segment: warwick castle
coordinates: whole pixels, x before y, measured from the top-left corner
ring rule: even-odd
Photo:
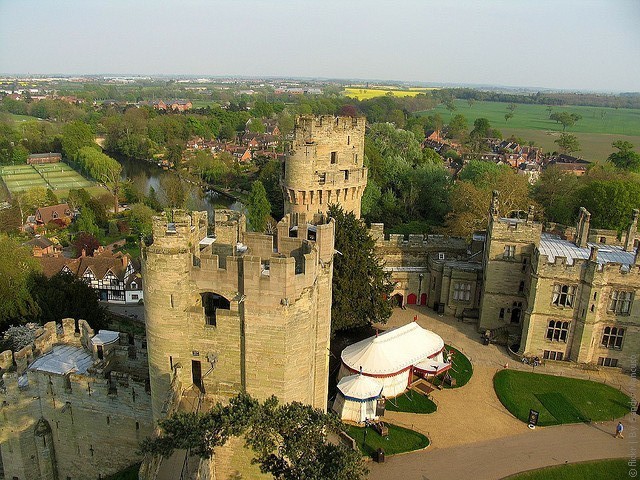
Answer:
[[[17,480],[102,479],[142,459],[141,479],[179,478],[186,460],[141,458],[135,453],[141,440],[157,432],[156,422],[173,412],[202,410],[243,390],[260,399],[276,394],[282,402],[300,401],[326,411],[328,397],[330,336],[335,222],[325,214],[329,204],[338,203],[358,216],[367,179],[364,157],[365,119],[329,116],[296,118],[293,146],[283,165],[281,184],[285,198],[285,213],[274,236],[247,231],[244,214],[227,210],[216,211],[212,219],[204,212],[173,211],[170,215],[153,218],[153,241],[142,248],[146,334],[144,338],[108,331],[93,332],[84,320],[62,319],[61,324],[49,323],[39,330],[34,342],[18,351],[0,353],[2,380],[0,423],[0,451],[4,478]],[[385,235],[383,224],[370,225],[377,252],[395,284],[392,299],[398,306],[422,305],[477,325],[479,333],[508,346],[514,356],[533,356],[597,368],[630,369],[640,356],[640,257],[638,253],[638,211],[629,212],[629,227],[620,239],[616,232],[590,229],[590,214],[583,208],[575,227],[546,229],[534,219],[533,210],[517,218],[501,209],[497,191],[487,209],[487,230],[475,233],[471,240],[433,235]],[[211,460],[196,459],[189,478],[226,480],[233,471],[233,459],[241,445],[224,446]]]

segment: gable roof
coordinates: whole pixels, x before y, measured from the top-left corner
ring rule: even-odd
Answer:
[[[65,217],[70,218],[72,215],[72,211],[67,203],[61,203],[63,204],[52,205],[54,206],[42,207],[38,208],[36,212],[36,221],[46,224],[52,220],[56,218],[63,218]]]

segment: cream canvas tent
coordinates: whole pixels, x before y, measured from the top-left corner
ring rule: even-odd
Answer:
[[[374,378],[383,385],[382,395],[389,397],[394,397],[404,392],[408,385],[413,367],[424,362],[437,365],[434,374],[445,370],[443,355],[444,342],[440,336],[420,326],[415,322],[408,324],[358,342],[345,348],[341,355],[342,363],[339,375],[340,379],[362,370],[362,375]]]
[[[360,374],[343,377],[337,385],[338,393],[334,402],[332,408],[341,419],[359,423],[369,420],[377,419],[376,414],[376,409],[377,399],[381,397],[382,385],[376,379]]]

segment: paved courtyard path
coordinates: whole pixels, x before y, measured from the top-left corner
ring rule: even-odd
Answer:
[[[437,413],[422,415],[386,411],[385,420],[427,434],[432,444],[427,450],[388,458],[386,464],[371,464],[371,479],[391,479],[395,478],[429,480],[441,478],[498,478],[524,470],[562,463],[603,458],[624,457],[630,453],[626,441],[612,439],[614,424],[574,425],[540,428],[532,431],[522,422],[513,417],[501,404],[493,389],[493,375],[508,364],[508,368],[531,371],[532,367],[523,365],[509,357],[505,348],[497,345],[483,346],[475,324],[463,323],[452,317],[438,315],[430,309],[422,307],[410,307],[406,310],[396,309],[388,323],[379,327],[385,329],[407,324],[417,315],[419,324],[439,334],[447,343],[461,350],[473,363],[474,372],[468,384],[459,388],[432,392],[431,396],[438,406]],[[536,368],[536,372],[583,378],[607,383],[630,394],[639,386],[631,377],[610,369],[584,370],[565,363],[546,362],[545,366]]]

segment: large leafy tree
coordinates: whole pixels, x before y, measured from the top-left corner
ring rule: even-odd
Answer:
[[[271,206],[267,197],[265,189],[261,181],[258,180],[253,183],[251,191],[248,198],[247,206],[249,223],[253,231],[262,232],[265,230],[271,210]]]
[[[21,246],[15,240],[0,234],[0,326],[2,330],[12,324],[24,323],[39,313],[39,308],[30,291],[31,277],[41,269],[37,260],[33,258],[29,249]]]
[[[77,153],[84,147],[90,147],[96,149],[98,148],[94,141],[95,135],[90,126],[83,122],[79,121],[75,121],[64,126],[62,130],[62,137],[61,141],[63,151],[66,157],[72,160],[75,160]]]
[[[385,323],[390,316],[392,308],[388,298],[393,289],[389,273],[385,272],[374,250],[375,242],[368,232],[364,223],[357,219],[353,213],[344,211],[339,205],[331,205],[327,214],[335,219],[336,225],[335,249],[339,252],[334,257],[332,319],[332,331],[355,328],[377,322]]]
[[[80,279],[71,274],[65,273],[59,273],[48,279],[43,275],[33,275],[30,288],[32,296],[39,306],[39,314],[33,319],[42,324],[51,321],[59,322],[63,318],[85,319],[95,331],[108,326],[106,309],[99,303],[97,292]]]
[[[640,208],[640,183],[628,180],[594,180],[582,187],[578,194],[580,205],[585,207],[591,214],[591,225],[596,228],[614,229],[620,231],[624,230],[628,224],[631,213],[634,208]]]
[[[533,198],[544,207],[546,214],[548,220],[565,225],[571,225],[575,220],[575,215],[579,206],[578,203],[577,193],[580,185],[580,180],[575,174],[565,171],[554,165],[545,168],[533,189]]]
[[[620,140],[612,143],[612,146],[619,150],[609,155],[608,160],[614,164],[619,169],[640,173],[640,153],[634,151],[634,146],[630,142]]]
[[[576,135],[566,133],[562,133],[559,138],[554,141],[559,147],[562,152],[569,155],[580,150],[580,145],[578,139]]]
[[[114,199],[114,212],[118,214],[118,196],[120,189],[122,165],[114,159],[91,147],[83,147],[76,153],[76,160],[80,167],[94,178],[105,185],[113,195]]]
[[[262,404],[245,393],[240,393],[223,406],[219,403],[205,413],[176,413],[158,423],[163,433],[158,437],[142,441],[141,452],[169,457],[175,449],[184,449],[203,458],[211,458],[215,448],[224,445],[232,437],[245,435],[246,445],[256,452],[252,462],[258,464],[262,472],[272,474],[275,479],[288,480],[322,480],[330,478],[336,480],[364,480],[367,470],[360,455],[354,450],[325,441],[328,433],[337,433],[341,431],[341,424],[337,417],[297,402],[281,405],[275,397],[270,397]]]

